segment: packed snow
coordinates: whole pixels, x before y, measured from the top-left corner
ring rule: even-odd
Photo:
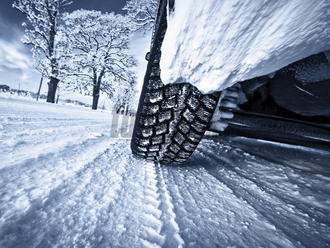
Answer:
[[[189,82],[197,87],[204,93],[225,89],[237,82],[269,74],[291,63],[314,54],[330,49],[330,1],[326,0],[313,1],[305,0],[277,1],[269,0],[263,1],[259,0],[253,1],[227,0],[223,1],[213,0],[191,0],[189,1],[175,1],[175,9],[168,19],[168,26],[162,47],[161,72],[162,81],[166,84],[171,83]]]
[[[330,169],[328,165],[330,152],[326,151],[253,140],[221,140],[215,137],[204,140],[187,163],[181,166],[164,166],[135,159],[130,152],[130,139],[110,135],[114,123],[111,113],[70,106],[65,106],[0,97],[0,247],[283,247],[327,247],[330,242]]]

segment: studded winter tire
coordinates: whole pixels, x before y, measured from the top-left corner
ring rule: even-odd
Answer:
[[[133,154],[141,158],[152,161],[157,161],[161,163],[173,163],[171,162],[181,163],[187,160],[196,148],[209,126],[218,98],[218,94],[208,95],[203,95],[195,88],[189,84],[178,84],[162,86],[158,88],[151,82],[147,90],[143,96],[143,100],[141,110],[137,115],[131,146]],[[158,81],[159,85],[162,82]]]
[[[210,124],[213,113],[216,107],[219,96],[217,93],[205,95],[201,94],[198,89],[187,83],[163,85],[160,76],[160,68],[159,64],[161,56],[161,45],[167,28],[166,15],[168,1],[164,0],[160,0],[158,12],[153,34],[151,51],[148,55],[148,65],[140,98],[131,144],[131,150],[135,156],[151,161],[157,161],[161,163],[181,163],[187,160],[196,148]]]

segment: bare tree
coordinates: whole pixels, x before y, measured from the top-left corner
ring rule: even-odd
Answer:
[[[60,54],[57,51],[57,23],[60,9],[65,6],[71,4],[71,0],[15,0],[12,6],[26,15],[28,22],[22,24],[25,28],[25,34],[23,42],[28,45],[30,45],[37,69],[42,72],[42,75],[49,78],[48,87],[47,102],[55,103],[55,97],[57,86],[59,82],[59,71],[58,62]]]
[[[128,0],[126,4],[122,9],[127,11],[127,15],[130,21],[133,25],[132,26],[135,32],[136,31],[141,30],[146,31],[151,30],[156,17],[158,4],[158,0]]]
[[[124,86],[134,78],[134,74],[131,69],[135,64],[134,58],[129,54],[128,45],[131,29],[128,25],[126,17],[109,13],[103,14],[99,11],[78,10],[68,14],[63,15],[64,24],[61,29],[63,36],[61,40],[67,45],[66,49],[69,53],[64,66],[67,72],[68,80],[73,88],[82,91],[92,91],[93,100],[92,109],[97,109],[98,102],[101,90],[111,96],[114,94],[114,82],[121,82],[121,86]]]

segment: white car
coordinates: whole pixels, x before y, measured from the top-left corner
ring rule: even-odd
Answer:
[[[312,142],[330,146],[330,2],[326,0],[312,1],[303,0],[275,1],[261,1],[204,0],[175,1],[160,0],[150,51],[147,55],[148,64],[138,109],[131,145],[132,153],[141,158],[162,163],[181,163],[187,160],[193,152],[207,130],[226,135],[243,136],[304,145]]]

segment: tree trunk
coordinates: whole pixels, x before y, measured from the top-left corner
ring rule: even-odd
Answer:
[[[57,78],[51,77],[48,86],[47,102],[54,103],[55,103],[55,98],[57,87],[59,80]]]
[[[93,72],[93,77],[94,75],[93,84],[93,98],[92,109],[95,110],[97,109],[98,105],[99,98],[100,92],[101,81],[103,76],[104,76],[105,70],[103,69],[100,73],[99,77],[97,77],[97,74],[95,69]]]
[[[47,102],[54,103],[55,103],[55,99],[57,87],[59,81],[56,77],[58,74],[58,66],[57,61],[54,55],[55,47],[56,26],[56,19],[58,11],[56,10],[53,12],[49,11],[52,9],[50,9],[48,1],[46,1],[47,9],[49,17],[50,30],[49,31],[49,43],[48,47],[50,62],[51,70],[51,74],[50,81],[48,85],[48,87]]]
[[[93,90],[93,98],[92,109],[95,110],[97,109],[99,99],[100,87],[98,85],[94,85]]]

